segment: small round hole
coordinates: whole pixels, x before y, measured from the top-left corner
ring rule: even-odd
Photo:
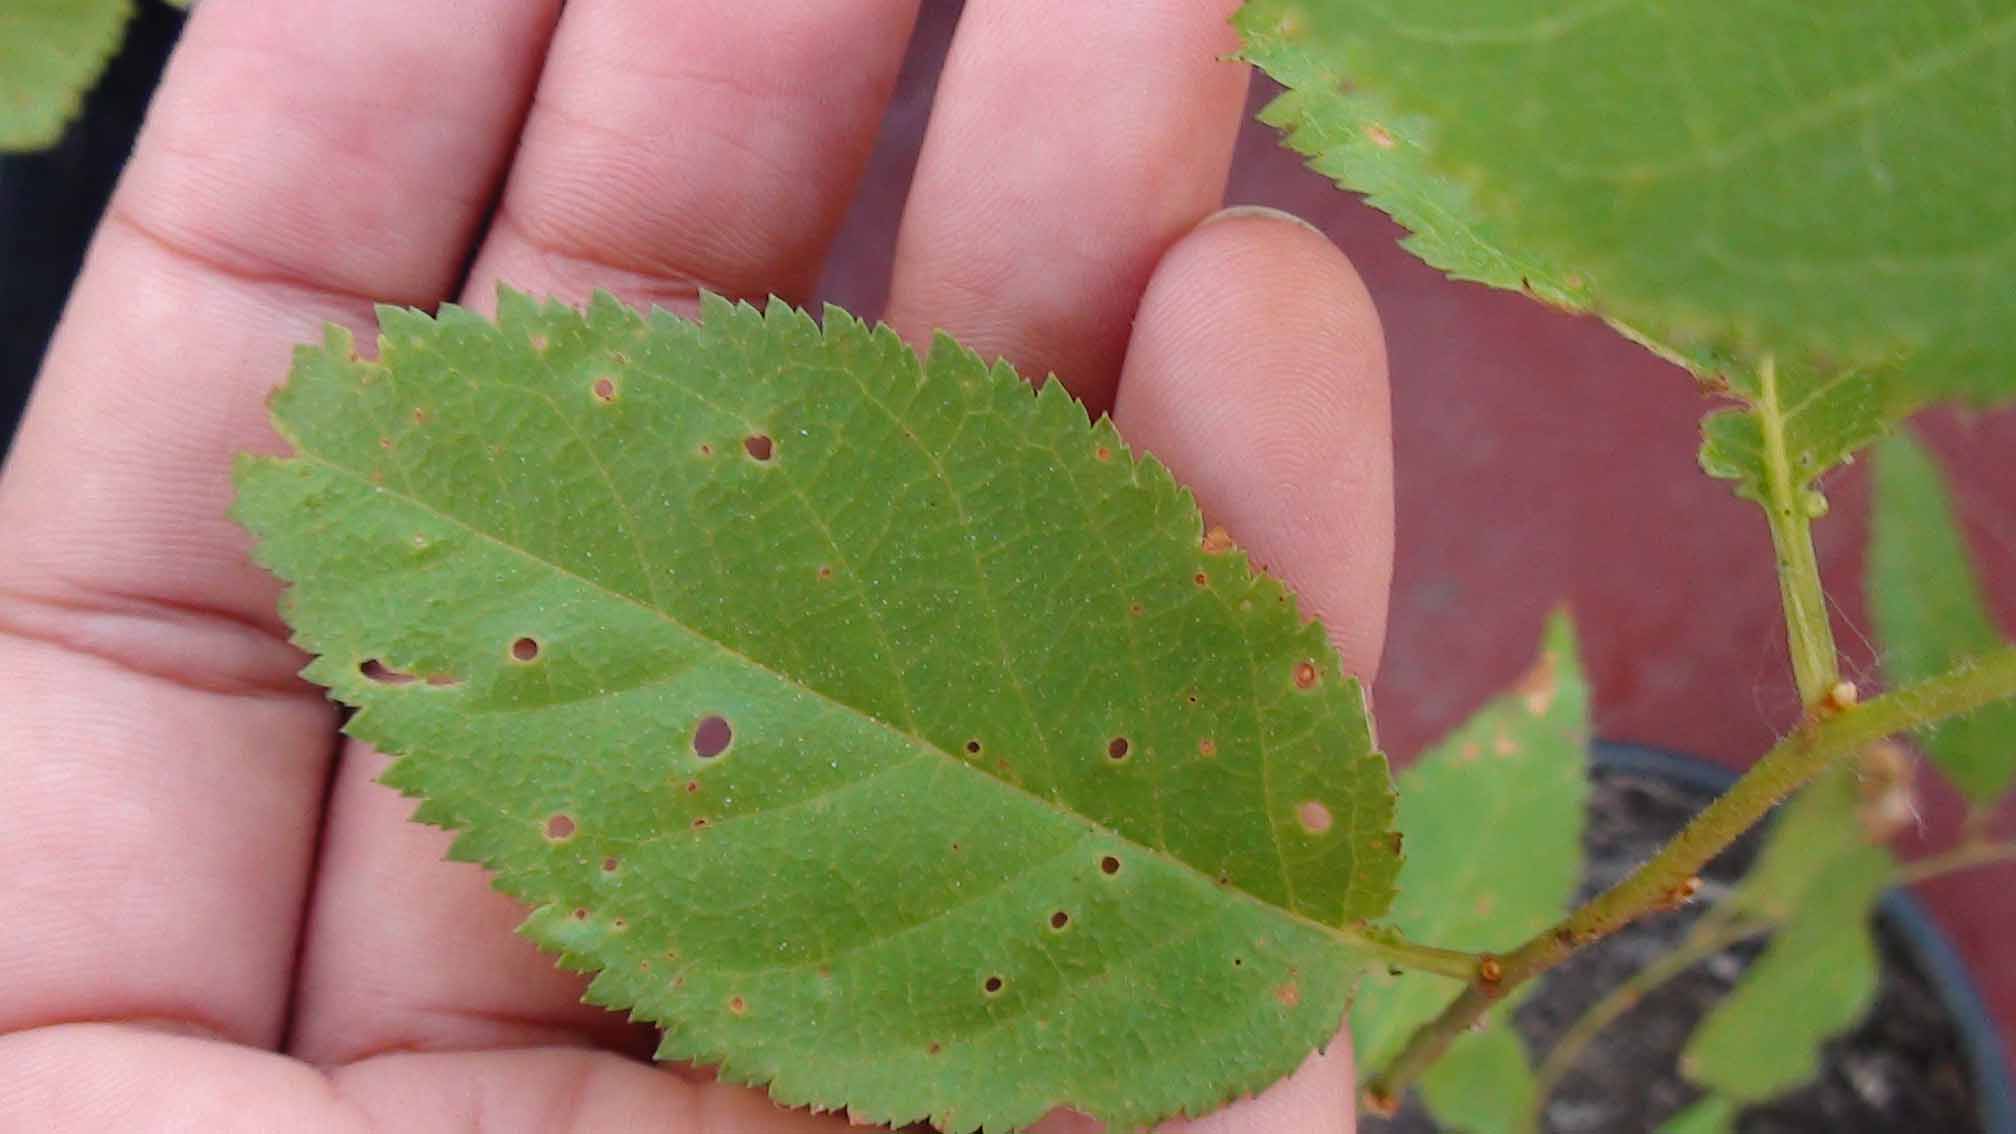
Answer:
[[[386,685],[405,685],[416,681],[414,675],[393,669],[383,663],[381,659],[373,658],[360,663],[359,672],[365,678],[375,683]]]
[[[1314,687],[1318,681],[1319,673],[1313,661],[1304,660],[1296,665],[1293,677],[1294,683],[1297,688],[1306,690]]]
[[[605,376],[595,380],[591,388],[594,397],[605,403],[611,402],[615,399],[616,387],[612,379]]]
[[[1116,856],[1108,855],[1101,858],[1100,863],[1100,868],[1103,873],[1110,876],[1119,873],[1121,866],[1121,862]]]
[[[1209,582],[1209,577],[1207,573],[1202,571],[1198,571],[1193,576],[1193,583],[1200,588],[1208,586]]]
[[[1049,924],[1052,930],[1061,931],[1069,925],[1071,919],[1067,911],[1059,910],[1052,914],[1049,920]]]
[[[993,996],[1000,994],[1005,986],[1005,981],[1000,976],[996,975],[987,978],[983,985],[986,995]]]
[[[729,721],[718,715],[709,715],[701,720],[696,727],[692,743],[693,750],[696,756],[705,759],[715,758],[728,748],[733,738],[733,731]]]
[[[1123,761],[1129,756],[1131,745],[1126,737],[1115,737],[1108,743],[1107,750],[1108,757],[1115,761]]]
[[[530,637],[520,637],[512,643],[510,650],[511,656],[517,661],[527,663],[534,661],[540,656],[541,646],[538,641]]]
[[[618,858],[612,856],[605,857],[601,864],[601,868],[604,873],[614,873],[620,868],[620,862]]]
[[[556,813],[548,818],[544,828],[545,838],[550,841],[559,842],[568,840],[575,834],[577,827],[572,817],[564,813]]]
[[[753,459],[760,462],[766,462],[772,459],[774,451],[774,442],[770,436],[762,434],[752,434],[744,439],[743,446],[747,454]]]
[[[977,739],[969,739],[964,746],[965,750],[968,754],[975,755],[979,754],[982,750],[982,743]]]

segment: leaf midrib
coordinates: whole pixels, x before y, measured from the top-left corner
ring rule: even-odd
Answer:
[[[1188,873],[1209,892],[1230,894],[1285,919],[1312,928],[1347,948],[1375,954],[1381,953],[1377,939],[1350,928],[1326,924],[1297,911],[1268,901],[1239,886],[1219,883],[1216,877],[1163,849],[1152,847],[1074,809],[1059,800],[1047,798],[963,760],[921,735],[910,733],[872,713],[837,698],[686,624],[668,611],[588,577],[568,567],[538,555],[410,493],[372,482],[369,476],[309,448],[289,431],[285,438],[296,448],[296,460],[308,461],[375,494],[394,497],[447,524],[617,602],[631,606],[782,683],[892,735],[966,773],[976,775],[1040,807],[1073,820]]]

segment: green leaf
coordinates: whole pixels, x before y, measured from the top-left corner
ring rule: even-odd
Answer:
[[[118,47],[132,12],[130,0],[0,0],[0,152],[38,149],[53,143],[81,107],[83,95],[95,82]]]
[[[1940,473],[1931,455],[1909,436],[1900,434],[1878,449],[1867,586],[1885,680],[1897,687],[1942,673],[2003,645],[2005,638],[1995,625]],[[1968,716],[1953,718],[1922,733],[1922,743],[1930,757],[1976,806],[1991,806],[2016,779],[2016,701],[2004,700]]]
[[[397,757],[385,781],[423,799],[417,818],[461,831],[453,855],[491,867],[501,888],[535,907],[523,930],[573,968],[600,969],[588,996],[667,1027],[660,1057],[708,1062],[788,1104],[847,1109],[856,1120],[999,1131],[1071,1105],[1122,1128],[1216,1106],[1283,1076],[1337,1029],[1366,954],[1357,923],[1384,912],[1399,865],[1388,771],[1373,747],[1361,690],[1284,588],[1203,534],[1193,498],[1052,382],[1039,392],[941,337],[923,365],[896,336],[829,307],[820,326],[777,302],[765,313],[706,297],[699,325],[597,297],[585,314],[505,292],[496,325],[453,307],[438,316],[383,309],[378,361],[359,360],[342,330],[300,352],[273,414],[296,457],[241,461],[238,515],[258,536],[258,557],[292,584],[284,607],[316,679],[358,710],[347,730]]]
[[[1453,1134],[1524,1134],[1526,1117],[1533,1113],[1537,1084],[1524,1042],[1507,1022],[1508,1011],[1501,1007],[1481,1031],[1456,1037],[1443,1057],[1424,1074],[1420,1084],[1426,1104],[1438,1123]]]
[[[1407,247],[1452,276],[1525,292],[1568,310],[1595,312],[1634,340],[1708,378],[1743,404],[1704,421],[1703,468],[1739,482],[1739,494],[1769,505],[1766,433],[1782,429],[1796,492],[1930,401],[1959,397],[1985,403],[2016,397],[2016,243],[1999,237],[2016,229],[2016,145],[1983,145],[1982,138],[2016,138],[2005,74],[2016,57],[2016,0],[1981,7],[1941,0],[1937,15],[1907,4],[1814,13],[1772,4],[1679,9],[1647,0],[1622,0],[1569,11],[1533,0],[1400,9],[1378,0],[1250,0],[1237,17],[1248,58],[1290,89],[1261,115],[1320,171],[1360,193],[1412,231]],[[1775,362],[1780,388],[1765,398],[1757,376]],[[1808,493],[1799,503],[1818,511],[1825,501]]]
[[[1725,1096],[1710,1094],[1679,1112],[1658,1128],[1658,1134],[1733,1134],[1739,1105],[1736,1101]]]
[[[1809,1081],[1819,1071],[1822,1043],[1858,1021],[1873,1000],[1878,982],[1878,960],[1869,922],[1875,904],[1892,877],[1891,858],[1883,848],[1863,845],[1837,858],[1806,887],[1801,903],[1731,992],[1698,1026],[1682,1055],[1682,1072],[1695,1084],[1741,1102],[1759,1103]]]
[[[1764,922],[1781,923],[1791,918],[1806,901],[1813,886],[1843,858],[1864,856],[1871,847],[1858,814],[1862,804],[1858,771],[1850,761],[1829,769],[1780,808],[1768,829],[1757,860],[1726,900],[1743,913]]]
[[[1513,688],[1493,699],[1401,776],[1400,824],[1411,848],[1390,917],[1395,926],[1410,937],[1450,948],[1493,951],[1514,947],[1557,920],[1575,892],[1581,873],[1580,839],[1587,796],[1588,687],[1576,653],[1573,625],[1564,613],[1549,618],[1538,663]],[[1414,1030],[1440,1012],[1461,991],[1445,979],[1425,974],[1382,971],[1368,976],[1351,1016],[1359,1068],[1374,1073],[1392,1058]]]

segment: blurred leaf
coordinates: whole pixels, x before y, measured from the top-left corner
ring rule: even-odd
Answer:
[[[1876,464],[1874,508],[1867,574],[1868,591],[1884,677],[1894,687],[1938,675],[2003,645],[2004,637],[1995,624],[1939,471],[1928,450],[1902,433],[1880,447]],[[1968,716],[1949,719],[1921,734],[1927,754],[1976,806],[1992,806],[2016,778],[2016,701],[2002,701]]]
[[[1726,900],[1755,919],[1781,923],[1792,917],[1805,902],[1811,889],[1835,864],[1852,855],[1860,859],[1871,849],[1857,814],[1861,805],[1856,768],[1848,762],[1829,769],[1784,805],[1772,819],[1757,860]],[[1890,858],[1885,851],[1885,875]]]
[[[1398,929],[1415,939],[1466,950],[1509,950],[1558,919],[1577,889],[1582,870],[1580,843],[1587,797],[1588,688],[1577,654],[1572,623],[1564,613],[1549,619],[1539,660],[1530,672],[1431,749],[1401,777],[1399,825],[1407,835],[1409,852],[1389,918]],[[1416,1028],[1436,1015],[1461,990],[1446,979],[1418,973],[1393,974],[1377,968],[1367,976],[1351,1015],[1355,1052],[1362,1073],[1382,1068]]]
[[[1658,1128],[1658,1134],[1733,1134],[1739,1106],[1737,1102],[1724,1096],[1709,1094],[1675,1115]]]
[[[707,297],[699,325],[598,297],[586,314],[505,292],[496,325],[453,307],[436,318],[384,308],[377,361],[361,360],[340,328],[299,354],[273,414],[295,457],[241,461],[238,515],[257,534],[259,558],[292,584],[284,609],[301,645],[319,655],[306,673],[358,709],[347,730],[397,757],[385,782],[424,799],[417,818],[461,831],[452,854],[496,870],[498,886],[534,907],[524,931],[572,968],[599,971],[589,998],[667,1027],[659,1056],[719,1064],[727,1081],[762,1083],[783,1103],[845,1109],[858,1121],[1004,1130],[1068,1104],[1122,1127],[1217,1105],[1279,1079],[1335,1033],[1363,960],[1354,925],[1385,910],[1399,863],[1386,762],[1373,749],[1360,688],[1280,585],[1204,535],[1192,497],[1051,382],[1041,392],[942,338],[924,364],[895,335],[828,308],[824,327],[778,303],[766,313]]]
[[[1838,857],[1806,887],[1799,905],[1731,992],[1697,1027],[1682,1056],[1681,1070],[1692,1083],[1744,1103],[1762,1102],[1805,1083],[1818,1073],[1823,1042],[1858,1022],[1874,998],[1878,980],[1878,958],[1869,922],[1876,903],[1892,877],[1890,856],[1882,848],[1862,845]]]
[[[1453,1134],[1522,1134],[1525,1118],[1533,1111],[1536,1079],[1524,1042],[1507,1022],[1509,1005],[1494,1011],[1485,1029],[1455,1038],[1445,1055],[1426,1072],[1420,1083],[1425,1103],[1440,1125]]]
[[[130,0],[0,0],[0,152],[38,149],[54,143],[81,107],[83,98],[117,50],[132,12]]]

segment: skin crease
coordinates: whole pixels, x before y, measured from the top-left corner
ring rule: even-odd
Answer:
[[[338,740],[331,705],[297,679],[271,578],[247,561],[247,537],[226,519],[233,451],[281,451],[262,409],[295,344],[332,319],[370,339],[370,302],[486,304],[497,280],[573,299],[601,285],[629,300],[689,309],[697,290],[803,299],[856,187],[917,12],[911,0],[647,5],[634,0],[437,0],[423,19],[395,0],[208,0],[196,9],[68,307],[0,485],[0,800],[0,887],[14,911],[0,940],[0,1125],[10,1129],[577,1130],[648,1128],[686,1134],[848,1129],[843,1118],[777,1110],[758,1092],[635,1059],[650,1037],[578,1002],[582,985],[509,931],[521,914],[471,866],[441,861],[446,835],[405,821],[411,804],[372,782],[382,758]],[[1204,511],[1326,618],[1348,668],[1370,677],[1377,665],[1393,549],[1385,360],[1376,314],[1352,267],[1321,235],[1282,216],[1215,213],[1248,80],[1225,24],[1231,2],[1091,6],[1076,0],[971,0],[957,30],[898,237],[888,318],[914,342],[937,326],[1032,371],[1052,370],[1194,488]],[[1342,1042],[1263,1095],[1168,1129],[1224,1134],[1352,1129],[1351,1063]],[[1096,1128],[1061,1112],[1038,1127],[1049,1134]]]

